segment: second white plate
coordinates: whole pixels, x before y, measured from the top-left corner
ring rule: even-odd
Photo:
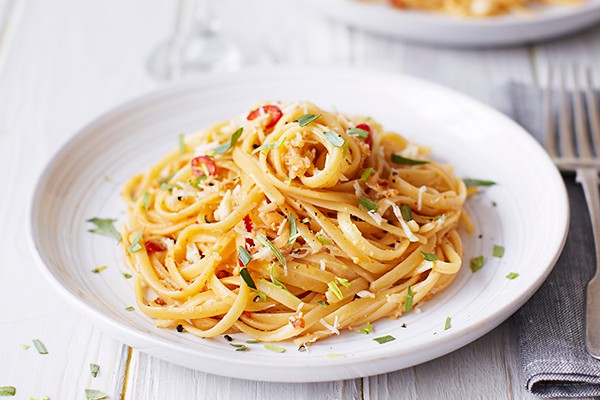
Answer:
[[[456,92],[411,77],[342,70],[287,70],[249,71],[234,75],[221,75],[160,90],[118,107],[84,128],[56,154],[40,178],[32,200],[29,226],[32,245],[42,272],[57,291],[101,327],[125,343],[163,359],[192,368],[221,375],[255,380],[304,382],[346,379],[392,371],[424,362],[457,349],[485,334],[511,315],[533,294],[549,273],[564,243],[568,219],[567,197],[561,177],[541,147],[517,124],[494,110]],[[152,320],[141,313],[125,311],[127,307],[135,304],[132,281],[124,278],[123,255],[112,239],[88,233],[86,220],[93,217],[116,218],[124,215],[120,192],[123,183],[177,145],[178,135],[245,112],[259,99],[289,100],[308,99],[323,107],[372,116],[386,127],[433,149],[433,158],[454,164],[459,176],[495,180],[498,184],[469,200],[467,208],[475,223],[476,233],[463,236],[466,250],[464,266],[451,286],[416,311],[398,320],[376,320],[371,336],[349,332],[315,343],[308,352],[300,352],[290,343],[284,345],[287,352],[280,354],[267,351],[260,344],[248,345],[251,351],[237,352],[221,337],[208,340],[155,327]],[[468,267],[470,257],[485,255],[486,265],[474,274]],[[491,257],[495,243],[507,249],[503,258]],[[373,337],[392,335],[396,340],[380,346]],[[91,270],[103,264],[109,268],[96,275]],[[512,281],[505,276],[512,271],[520,275]],[[451,329],[444,330],[446,318],[451,317]]]

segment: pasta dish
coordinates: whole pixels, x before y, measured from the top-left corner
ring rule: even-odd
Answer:
[[[468,192],[464,182],[454,174],[452,166],[439,164],[427,157],[431,151],[387,130],[371,118],[326,111],[309,102],[266,102],[257,104],[244,115],[179,138],[179,147],[127,182],[122,193],[127,206],[127,222],[121,231],[127,262],[135,273],[135,289],[139,310],[156,320],[156,326],[207,337],[239,331],[263,342],[292,340],[301,347],[346,329],[370,331],[372,322],[384,318],[397,318],[449,286],[461,267],[463,251],[457,228],[462,220],[468,228],[471,224],[462,208]]]

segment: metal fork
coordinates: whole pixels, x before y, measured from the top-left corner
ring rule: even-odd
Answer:
[[[555,136],[556,129],[553,116],[552,92],[552,80],[553,71],[551,67],[548,76],[548,89],[546,93],[546,116],[547,120],[546,139],[546,149],[553,159],[555,163],[561,171],[575,171],[577,182],[582,184],[592,224],[597,264],[595,275],[588,284],[587,293],[586,320],[586,347],[592,357],[600,358],[600,200],[598,172],[600,171],[600,112],[593,89],[591,71],[586,68],[585,79],[585,98],[579,87],[577,68],[573,68],[574,89],[571,102],[565,87],[565,72],[561,70],[559,89],[559,102],[558,143],[556,143]]]

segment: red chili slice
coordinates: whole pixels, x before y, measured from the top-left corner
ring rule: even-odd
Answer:
[[[246,215],[243,220],[244,222],[245,227],[248,232],[252,232],[253,228],[252,222],[249,216],[250,215]],[[246,238],[246,242],[247,246],[254,246],[255,244],[252,238]]]
[[[264,114],[269,114],[270,117],[265,129],[268,129],[274,126],[279,120],[283,114],[281,110],[278,106],[272,105],[265,105],[254,110],[247,115],[247,120],[253,120]]]
[[[217,167],[214,161],[210,157],[204,156],[198,156],[191,160],[191,165],[193,174],[197,177],[204,175],[204,171],[200,168],[201,163],[207,166],[208,171],[210,175],[216,175]]]
[[[365,143],[369,144],[368,145],[371,150],[373,146],[373,142],[371,129],[369,125],[367,124],[360,124],[356,126],[356,128],[364,130],[368,132],[369,132],[369,136],[365,139]]]
[[[161,252],[166,250],[162,244],[157,243],[149,241],[144,243],[146,250],[149,253],[157,252]]]

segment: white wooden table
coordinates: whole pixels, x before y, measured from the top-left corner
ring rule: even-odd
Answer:
[[[42,165],[74,132],[92,118],[123,101],[165,84],[154,81],[145,70],[145,60],[153,48],[169,34],[174,19],[175,2],[152,0],[1,0],[0,73],[0,167],[3,191],[0,200],[0,386],[15,385],[18,399],[47,396],[51,399],[85,399],[84,388],[95,388],[111,395],[111,399],[236,399],[240,398],[279,399],[348,399],[533,398],[523,389],[515,334],[507,322],[472,344],[442,358],[415,367],[385,375],[347,381],[306,384],[280,384],[252,382],[214,376],[176,366],[131,349],[101,332],[56,295],[37,271],[26,240],[27,201]],[[486,102],[494,104],[498,86],[513,80],[529,83],[542,79],[548,63],[590,64],[600,78],[600,27],[561,40],[538,45],[489,50],[458,50],[423,46],[374,35],[333,22],[290,0],[222,0],[219,4],[227,32],[242,46],[248,62],[302,65],[353,66],[412,74],[453,87]],[[37,337],[45,343],[50,354],[40,355],[33,347],[25,351],[21,346]],[[97,379],[90,376],[89,363],[101,365]]]

